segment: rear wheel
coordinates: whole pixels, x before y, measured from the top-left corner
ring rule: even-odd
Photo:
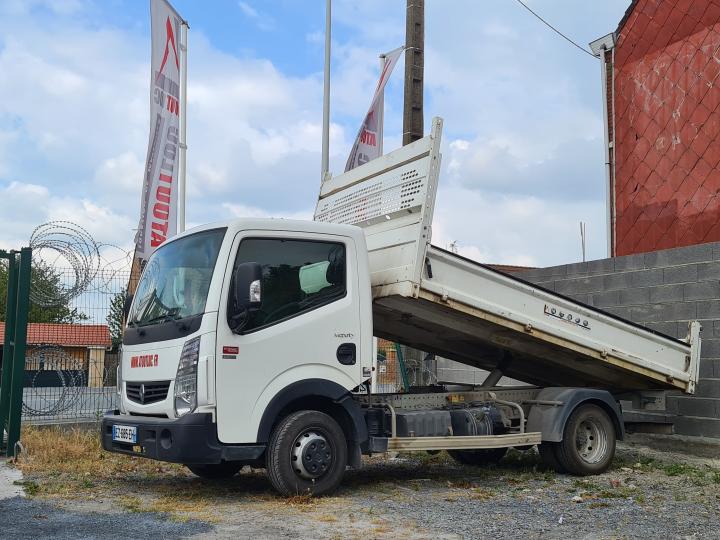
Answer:
[[[299,411],[288,416],[273,430],[266,453],[268,476],[273,487],[281,494],[287,496],[302,494],[322,495],[332,492],[340,485],[347,463],[347,445],[344,433],[335,420],[327,414],[316,411]]]
[[[504,457],[507,452],[508,448],[496,448],[492,449],[466,450],[448,450],[448,454],[459,463],[465,465],[480,466],[490,464],[496,464]]]
[[[580,476],[600,474],[606,470],[611,463],[615,453],[616,443],[616,435],[614,426],[611,419],[605,410],[595,404],[587,404],[579,407],[571,414],[566,424],[562,441],[551,445],[556,460],[561,469],[571,474]]]
[[[191,464],[186,465],[187,468],[196,475],[202,478],[212,480],[219,480],[233,477],[242,467],[242,463],[236,462],[222,462],[218,464],[207,464],[203,465]]]

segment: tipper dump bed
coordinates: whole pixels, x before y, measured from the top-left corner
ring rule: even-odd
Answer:
[[[700,325],[696,322],[689,325],[687,341],[666,336],[431,245],[431,227],[440,166],[441,119],[434,119],[431,135],[323,183],[314,220],[359,225],[366,233],[372,279],[374,334],[481,369],[501,369],[503,374],[537,386],[564,386],[604,388],[615,392],[654,389],[677,389],[693,394],[697,380],[700,354]]]

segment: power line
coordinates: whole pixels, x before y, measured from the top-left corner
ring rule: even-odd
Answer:
[[[526,4],[521,0],[515,0],[517,2],[545,25],[574,46],[583,52],[596,59],[597,57],[589,51],[567,36],[553,26],[534,11]]]

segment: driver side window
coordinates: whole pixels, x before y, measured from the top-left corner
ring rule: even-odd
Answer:
[[[257,262],[262,268],[262,299],[260,309],[250,315],[250,319],[244,327],[242,333],[254,331],[288,319],[346,296],[346,252],[344,244],[336,242],[265,238],[247,238],[242,241],[238,249],[234,268],[243,263]]]

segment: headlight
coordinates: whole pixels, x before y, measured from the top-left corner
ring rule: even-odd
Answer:
[[[197,368],[199,356],[200,336],[184,343],[175,380],[174,391],[174,405],[176,416],[179,417],[194,411],[197,405]]]
[[[116,384],[117,388],[116,388],[118,395],[122,395],[122,359],[121,359],[116,369]]]

